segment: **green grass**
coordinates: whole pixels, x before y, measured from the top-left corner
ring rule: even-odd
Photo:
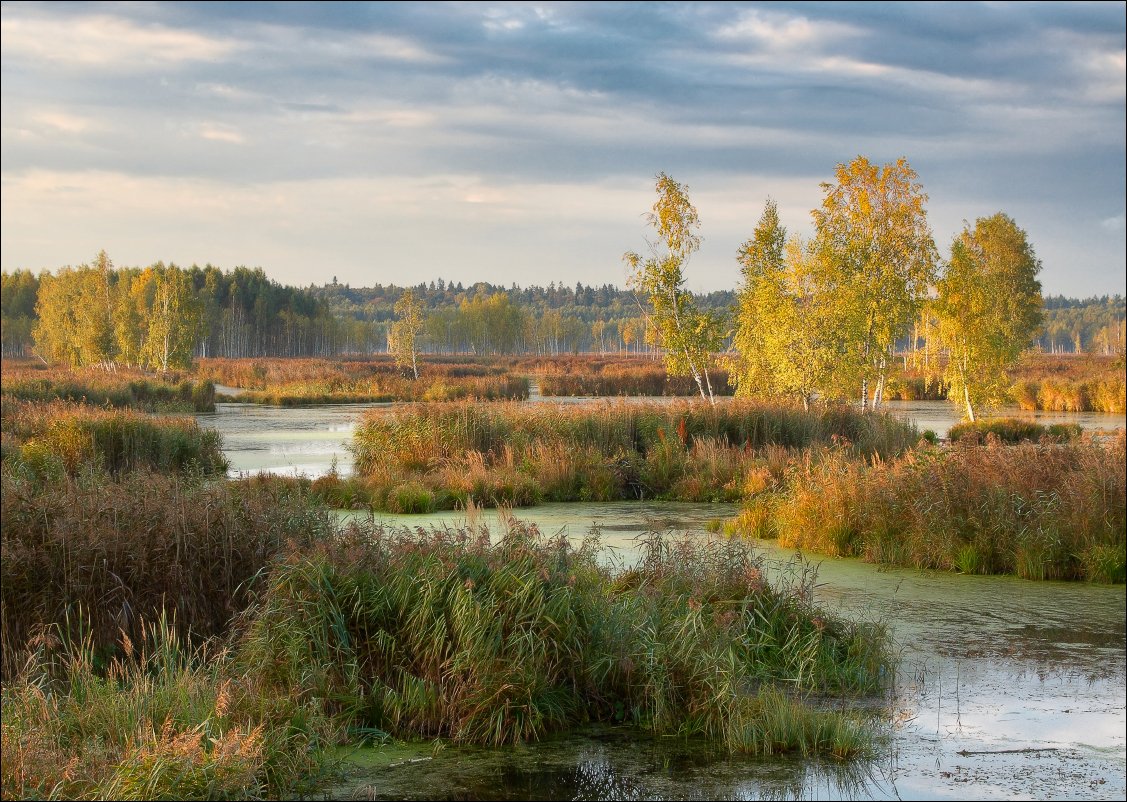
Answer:
[[[889,639],[881,627],[839,619],[812,605],[814,571],[804,567],[769,585],[763,560],[739,541],[648,538],[640,564],[627,570],[607,567],[595,538],[575,547],[514,521],[497,543],[483,529],[399,530],[356,524],[308,543],[290,545],[253,584],[256,600],[241,612],[227,638],[192,642],[172,617],[182,606],[168,598],[107,652],[96,621],[72,623],[69,604],[28,638],[2,688],[0,784],[5,798],[128,799],[254,799],[307,794],[325,773],[328,750],[362,732],[486,745],[524,742],[592,721],[632,725],[656,734],[709,738],[737,752],[824,754],[847,758],[872,752],[874,731],[865,715],[823,707],[825,696],[866,699],[884,690],[891,678]],[[298,530],[289,512],[273,506],[257,529]],[[14,550],[4,544],[5,594]],[[274,483],[275,491],[293,491],[292,483]]]
[[[541,538],[535,530],[516,523],[495,545],[472,530],[415,531],[358,530],[280,567],[254,610],[237,653],[246,666],[260,667],[264,681],[279,694],[333,700],[333,713],[356,727],[377,729],[397,737],[432,738],[491,745],[528,741],[588,720],[629,723],[656,733],[714,737],[734,750],[758,753],[787,750],[854,755],[868,747],[870,734],[858,720],[805,707],[801,695],[812,693],[864,694],[878,692],[889,675],[888,641],[881,630],[836,619],[811,605],[812,573],[781,589],[765,582],[766,567],[740,541],[651,539],[638,567],[615,572],[599,562],[597,541],[573,548],[564,541]]]
[[[313,700],[259,696],[251,677],[231,674],[229,655],[187,645],[163,617],[156,619],[135,641],[128,641],[128,652],[100,666],[90,640],[71,640],[48,631],[34,645],[17,677],[4,683],[0,700],[3,710],[0,785],[5,799],[262,799],[307,794],[325,770],[322,749],[341,737]]]

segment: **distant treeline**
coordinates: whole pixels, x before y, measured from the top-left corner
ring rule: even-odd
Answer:
[[[353,287],[335,282],[306,288],[288,287],[268,278],[261,268],[224,270],[210,265],[185,268],[159,263],[146,268],[114,268],[103,253],[92,264],[36,274],[24,269],[0,275],[0,338],[4,357],[39,355],[82,365],[108,361],[157,367],[176,366],[193,357],[328,356],[386,352],[388,328],[395,318],[394,305],[408,288],[391,285]],[[553,355],[586,352],[652,353],[643,305],[633,292],[608,285],[501,286],[482,282],[467,286],[440,279],[411,287],[426,310],[426,323],[419,342],[422,352],[445,353]],[[1125,300],[1118,295],[1080,300],[1054,296],[1046,297],[1044,329],[1034,345],[1049,353],[1117,353],[1124,341]],[[726,311],[735,305],[735,291],[717,291],[696,297],[702,310]]]

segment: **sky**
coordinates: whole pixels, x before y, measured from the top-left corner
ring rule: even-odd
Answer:
[[[439,279],[500,284],[625,284],[624,251],[645,251],[656,173],[665,172],[686,186],[702,221],[703,246],[686,267],[686,286],[696,291],[736,288],[740,277],[735,255],[771,197],[791,234],[812,235],[811,215],[837,165],[861,155],[881,165],[905,156],[927,192],[929,218],[941,255],[966,222],[1004,210],[1026,231],[1041,262],[1043,292],[1080,297],[1125,292],[1125,7],[1113,3],[315,3],[2,3],[0,269],[51,269],[91,261],[102,248],[121,267],[165,263],[260,267],[281,283],[411,284]]]

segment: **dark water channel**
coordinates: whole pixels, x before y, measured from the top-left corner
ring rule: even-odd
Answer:
[[[707,743],[652,737],[627,728],[593,728],[528,746],[493,750],[418,744],[344,750],[346,776],[322,793],[331,798],[437,799],[1124,799],[1127,794],[1127,634],[1127,600],[1123,588],[879,568],[851,560],[824,560],[819,563],[818,602],[849,615],[880,619],[890,626],[901,654],[900,668],[882,725],[887,736],[876,760],[845,763],[796,757],[753,758],[719,753]],[[352,464],[344,447],[364,405],[304,409],[222,405],[215,415],[200,415],[201,424],[222,431],[233,473],[263,470],[320,475],[336,460],[343,474]],[[516,513],[551,535],[560,530],[579,538],[596,524],[611,555],[626,563],[636,555],[634,537],[648,529],[673,529],[706,538],[705,523],[734,514],[735,506],[661,503],[550,504]],[[462,513],[440,513],[422,516],[382,516],[390,525],[458,524]],[[764,542],[766,555],[783,571],[793,555]],[[1124,425],[1120,416],[1080,423],[1103,428]],[[500,532],[495,513],[485,512],[482,520]]]

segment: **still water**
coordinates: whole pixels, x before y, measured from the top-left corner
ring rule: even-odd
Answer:
[[[492,750],[414,745],[348,751],[348,777],[326,792],[338,798],[487,799],[714,799],[969,799],[1123,799],[1127,794],[1127,668],[1125,664],[1127,604],[1123,588],[879,568],[851,560],[820,561],[817,600],[829,609],[886,622],[895,638],[902,658],[885,725],[889,736],[876,761],[847,763],[794,757],[754,758],[721,754],[705,743],[671,738],[655,739],[625,728],[594,728],[525,747]],[[290,408],[221,404],[216,413],[199,416],[201,425],[221,431],[233,474],[262,471],[320,476],[335,463],[343,474],[352,468],[346,445],[366,405]],[[705,538],[706,523],[736,513],[730,504],[622,503],[546,505],[516,512],[546,533],[581,537],[595,525],[614,559],[627,563],[636,557],[636,535],[654,529],[678,531]],[[941,434],[957,420],[951,406],[940,402],[903,402],[905,416]],[[465,514],[448,512],[421,516],[380,516],[391,525],[458,525]],[[1066,416],[1088,428],[1123,428],[1124,416]],[[765,542],[759,545],[781,570],[795,556]],[[497,513],[483,512],[481,521],[500,531]]]

